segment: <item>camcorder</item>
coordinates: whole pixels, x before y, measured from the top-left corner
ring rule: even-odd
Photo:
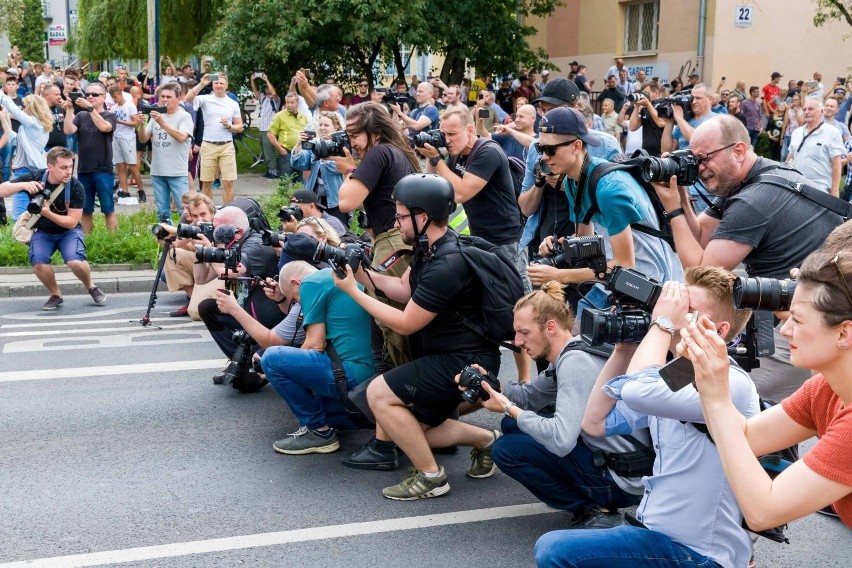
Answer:
[[[583,311],[581,319],[581,339],[591,346],[620,343],[638,343],[643,339],[650,327],[652,310],[662,290],[662,284],[632,269],[616,266],[605,278],[605,288],[611,292],[608,302],[616,309],[605,310],[589,309]]]
[[[277,247],[282,246],[287,237],[287,233],[280,233],[270,230],[266,229],[261,231],[261,240],[264,245],[268,246]]]
[[[551,256],[543,257],[533,260],[530,264],[549,266],[561,269],[591,268],[598,278],[603,278],[607,271],[607,265],[603,240],[598,234],[592,236],[578,237],[564,240],[562,244],[554,242]]]
[[[484,381],[491,386],[493,390],[500,392],[500,382],[495,378],[481,373],[475,368],[471,366],[465,366],[460,373],[459,386],[464,387],[466,390],[461,393],[462,398],[471,404],[475,404],[480,400],[490,400],[490,395],[482,388],[482,382]]]
[[[30,200],[27,206],[27,210],[32,216],[40,213],[45,202],[45,201],[50,199],[52,193],[48,188],[44,187],[36,193],[30,195]]]
[[[210,242],[214,241],[213,233],[214,231],[213,223],[200,223],[196,225],[180,223],[177,227],[177,238],[188,239],[197,239],[202,235],[206,237]]]
[[[789,311],[794,292],[796,288],[796,281],[789,279],[781,280],[759,277],[751,278],[739,277],[735,280],[733,294],[734,306],[738,309],[744,309],[774,311]]]
[[[360,265],[369,268],[370,258],[366,243],[357,242],[355,243],[348,243],[340,247],[336,247],[324,242],[318,242],[313,256],[313,260],[327,262],[335,273],[340,278],[345,278],[347,265],[351,267],[354,273]]]
[[[167,107],[163,106],[150,105],[146,103],[140,102],[138,107],[138,111],[144,114],[149,115],[153,112],[157,112],[161,114],[167,114]]]
[[[446,147],[446,140],[444,135],[439,129],[435,129],[424,132],[421,132],[410,137],[410,141],[413,147],[422,148],[426,144],[428,144],[435,148],[442,148]]]
[[[297,206],[292,206],[288,207],[282,207],[279,212],[278,217],[283,222],[288,222],[292,220],[299,221],[303,219],[304,215],[301,209]]]
[[[326,159],[332,156],[345,156],[344,148],[351,153],[351,145],[348,136],[345,131],[337,131],[331,134],[330,140],[319,139],[315,141],[312,151],[317,159]]]
[[[196,246],[196,261],[199,263],[220,263],[224,264],[227,270],[236,270],[241,258],[241,248],[239,244],[233,244],[230,248],[206,247],[199,245]]]
[[[698,178],[700,160],[689,150],[679,150],[671,153],[666,158],[654,157],[648,157],[640,164],[643,179],[648,182],[658,182],[667,183],[671,176],[677,176],[677,185],[686,186],[694,184]]]
[[[684,112],[684,119],[689,120],[695,117],[691,107],[693,96],[690,91],[682,91],[653,103],[659,117],[665,119],[673,119],[674,117],[672,109],[673,105],[680,106]]]

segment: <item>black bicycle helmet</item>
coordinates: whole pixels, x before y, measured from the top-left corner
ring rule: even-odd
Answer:
[[[447,221],[455,205],[453,188],[450,182],[444,178],[434,174],[417,173],[407,175],[398,182],[393,191],[392,197],[410,209],[419,209],[425,212],[430,220],[441,222]]]

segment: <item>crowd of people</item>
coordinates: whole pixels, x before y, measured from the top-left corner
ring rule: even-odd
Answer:
[[[230,364],[212,380],[249,394],[271,384],[300,426],[271,445],[283,455],[337,452],[347,429],[370,427],[375,435],[343,460],[344,466],[369,470],[396,470],[406,457],[411,467],[403,480],[380,491],[389,500],[412,500],[446,495],[451,489],[439,456],[448,447],[471,446],[469,477],[480,480],[504,471],[547,505],[572,513],[568,528],[541,536],[534,551],[539,566],[749,566],[755,544],[751,535],[821,510],[852,526],[851,412],[852,392],[852,226],[842,200],[815,198],[841,195],[841,173],[849,158],[850,97],[844,80],[825,90],[821,77],[782,86],[777,72],[764,87],[711,88],[692,75],[685,85],[629,72],[620,58],[604,75],[605,89],[596,94],[584,66],[573,62],[567,78],[525,71],[497,82],[485,75],[455,86],[435,78],[374,88],[363,78],[349,97],[333,80],[317,86],[303,69],[294,74],[283,97],[262,71],[247,80],[257,97],[267,177],[302,181],[270,231],[249,200],[234,195],[234,137],[245,129],[239,105],[229,95],[228,75],[176,67],[165,57],[165,79],[151,92],[144,69],[136,83],[122,70],[84,85],[66,70],[61,86],[52,73],[18,103],[16,74],[5,69],[1,142],[17,139],[10,179],[0,184],[0,196],[13,196],[15,219],[28,209],[36,220],[29,251],[34,271],[52,294],[43,308],[56,309],[64,302],[48,263],[56,249],[100,305],[106,298],[91,280],[81,236],[91,229],[95,201],[114,230],[114,191],[127,192],[128,176],[138,176],[138,145],[152,144],[151,167],[169,290],[186,294],[186,304],[171,314],[201,319]],[[752,310],[735,304],[736,270],[741,265],[749,276],[785,281],[788,303],[773,306],[775,355],[761,359],[759,368],[744,368],[728,356],[752,337]],[[513,337],[493,337],[483,305],[495,295],[468,258],[472,248],[504,268],[518,287],[510,303]],[[771,478],[757,458],[816,436],[819,440],[804,457]],[[624,273],[655,285],[654,298],[629,303],[615,280]],[[501,339],[517,347],[518,382],[499,382]],[[690,363],[687,387],[673,392],[663,367],[677,355]],[[481,408],[504,415],[499,431],[480,428],[462,417]],[[610,317],[609,348],[592,345],[585,322]],[[624,158],[632,151],[667,174],[645,179]],[[215,207],[213,181],[221,180],[224,207]],[[762,131],[768,139],[768,157],[755,152]],[[361,210],[363,234],[352,233],[353,215]],[[20,123],[16,137],[7,129],[6,112]],[[181,208],[181,226],[173,226],[172,204]],[[585,257],[585,247],[600,242],[600,251]],[[781,402],[764,411],[762,399]],[[203,191],[193,191],[195,170]]]

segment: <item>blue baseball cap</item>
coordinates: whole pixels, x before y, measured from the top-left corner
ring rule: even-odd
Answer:
[[[588,145],[597,147],[601,145],[601,140],[597,136],[590,133],[587,128],[582,114],[574,108],[566,107],[558,107],[547,112],[540,122],[539,129],[540,133],[547,133],[576,136]]]

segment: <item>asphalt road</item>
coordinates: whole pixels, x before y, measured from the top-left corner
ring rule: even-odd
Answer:
[[[438,459],[447,471],[452,489],[446,497],[416,502],[394,502],[381,498],[380,488],[397,482],[406,472],[363,472],[342,467],[339,459],[369,439],[366,431],[343,434],[338,455],[279,456],[270,443],[299,427],[283,402],[270,387],[255,395],[240,395],[230,387],[214,386],[210,379],[225,361],[200,322],[169,318],[166,313],[181,302],[178,295],[163,294],[152,316],[163,329],[138,325],[147,304],[147,294],[112,295],[105,307],[95,307],[87,296],[70,296],[54,314],[39,310],[45,298],[0,299],[0,568],[16,566],[249,566],[370,567],[394,565],[487,567],[532,566],[534,541],[545,531],[566,527],[571,516],[542,506],[518,484],[501,474],[482,481],[464,477],[470,459],[466,450]],[[758,567],[847,567],[852,533],[835,520],[813,515],[789,526],[790,546],[760,541],[756,555]],[[494,428],[500,420],[482,410],[467,420]],[[502,380],[512,379],[514,365],[504,356]]]

